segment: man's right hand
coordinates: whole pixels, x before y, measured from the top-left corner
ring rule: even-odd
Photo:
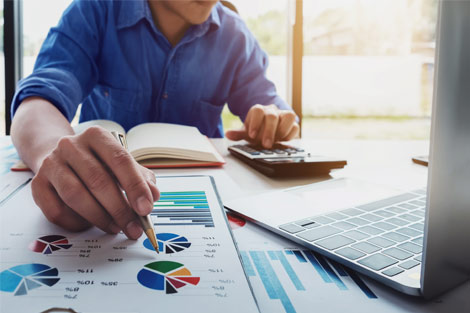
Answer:
[[[43,158],[32,182],[32,191],[35,202],[41,209],[48,220],[65,228],[72,231],[79,231],[94,225],[106,232],[115,234],[122,230],[130,239],[136,239],[142,235],[142,231],[137,214],[143,216],[149,214],[153,207],[153,202],[159,199],[159,192],[155,184],[155,176],[151,171],[139,165],[109,132],[100,127],[92,127],[79,135],[66,136],[59,139],[55,148]],[[127,197],[123,194],[122,190],[126,193]]]

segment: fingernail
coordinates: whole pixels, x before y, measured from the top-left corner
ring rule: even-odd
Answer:
[[[251,130],[249,133],[249,137],[253,139],[256,137],[257,131],[255,130]]]
[[[143,231],[140,225],[135,221],[132,221],[128,223],[126,227],[127,235],[128,235],[130,239],[137,239],[142,235]]]
[[[152,204],[148,199],[146,196],[142,196],[137,199],[137,208],[136,208],[139,214],[143,216],[144,215],[146,215],[150,213],[152,209]]]
[[[109,226],[108,228],[111,233],[116,234],[120,232],[121,231],[120,227],[118,227],[113,221]]]
[[[264,142],[264,146],[267,148],[270,148],[272,144],[272,141],[270,139],[266,139]]]

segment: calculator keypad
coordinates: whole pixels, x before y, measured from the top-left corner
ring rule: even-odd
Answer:
[[[310,155],[304,151],[304,149],[296,147],[280,144],[274,144],[271,149],[266,149],[262,147],[253,145],[243,145],[234,145],[229,148],[248,157],[252,159],[263,159],[284,158],[288,157],[297,158],[302,158]]]

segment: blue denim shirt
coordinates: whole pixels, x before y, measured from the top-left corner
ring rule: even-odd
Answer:
[[[277,94],[275,87],[265,76],[268,59],[240,17],[219,3],[213,9],[208,20],[201,24],[191,26],[179,43],[174,48],[156,27],[146,0],[126,1],[105,1],[75,0],[65,12],[58,25],[51,29],[41,49],[32,74],[20,82],[12,104],[12,116],[25,97],[39,96],[52,102],[70,122],[76,113],[78,105],[82,103],[80,122],[95,119],[109,119],[118,122],[127,130],[138,124],[146,122],[165,122],[196,126],[204,134],[210,137],[222,137],[224,133],[221,120],[221,112],[226,102],[231,112],[244,120],[249,108],[256,104],[274,104],[283,109],[291,109]]]

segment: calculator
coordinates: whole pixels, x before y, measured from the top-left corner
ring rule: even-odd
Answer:
[[[251,144],[239,144],[230,146],[228,149],[231,154],[255,169],[268,176],[275,177],[310,176],[326,175],[333,169],[339,169],[348,164],[346,160],[324,156],[315,155],[302,148],[284,144],[277,143],[270,149],[266,149],[260,146]]]

